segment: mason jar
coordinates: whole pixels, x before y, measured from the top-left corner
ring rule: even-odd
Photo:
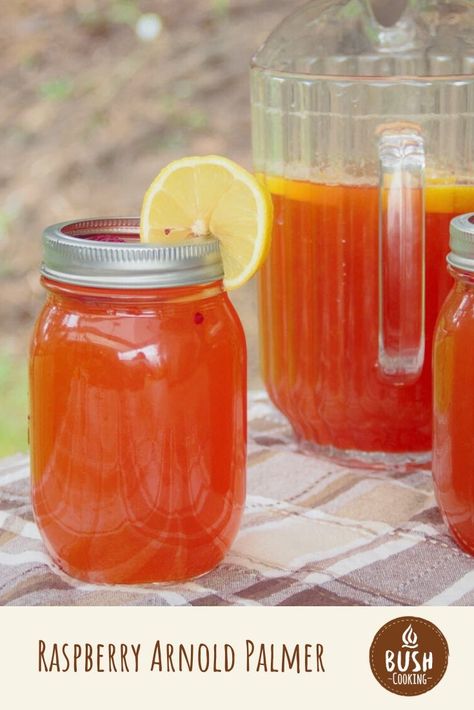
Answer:
[[[48,297],[37,321],[32,340],[30,372],[30,430],[33,507],[39,530],[52,559],[68,574],[95,583],[143,583],[187,580],[209,571],[221,561],[237,533],[245,499],[246,431],[246,350],[242,326],[222,284],[223,273],[218,241],[200,238],[174,246],[140,244],[138,219],[90,219],[51,226],[43,233],[44,259],[40,273]]]
[[[474,554],[474,213],[455,218],[451,223],[450,253],[448,257],[449,271],[456,281],[440,312],[434,342],[434,417],[433,472],[435,490],[439,506],[451,533],[459,545],[470,554]]]

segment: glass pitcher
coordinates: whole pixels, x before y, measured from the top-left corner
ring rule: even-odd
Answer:
[[[469,0],[313,0],[285,19],[258,51],[251,66],[254,162],[272,193],[275,209],[273,244],[259,282],[260,320],[263,377],[271,398],[289,420],[302,447],[349,463],[374,466],[395,465],[404,466],[429,460],[431,447],[431,345],[436,316],[452,284],[445,267],[450,219],[459,213],[474,211],[474,3]]]

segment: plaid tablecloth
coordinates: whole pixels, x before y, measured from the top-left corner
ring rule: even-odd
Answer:
[[[382,473],[351,469],[299,453],[293,442],[289,426],[270,404],[264,393],[251,393],[249,397],[249,441],[247,506],[240,533],[225,561],[216,570],[193,582],[173,586],[111,587],[90,585],[67,577],[49,561],[34,522],[29,497],[29,470],[27,457],[20,455],[0,461],[0,605],[373,605],[474,604],[474,560],[457,548],[447,534],[434,500],[430,473],[424,470]]]

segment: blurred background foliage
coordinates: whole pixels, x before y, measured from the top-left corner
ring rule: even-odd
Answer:
[[[48,224],[78,217],[138,214],[144,191],[163,164],[183,155],[221,153],[251,168],[248,66],[251,55],[273,27],[295,4],[289,0],[17,0],[3,4],[0,31],[1,125],[0,208],[0,457],[27,449],[27,410],[26,365],[29,334],[43,297],[38,277],[41,229]],[[249,385],[258,386],[257,336],[255,286],[252,282],[233,298],[246,328],[249,347]]]

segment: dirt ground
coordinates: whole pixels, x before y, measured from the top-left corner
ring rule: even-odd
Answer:
[[[1,125],[0,206],[0,351],[16,355],[25,352],[29,331],[42,299],[38,278],[41,230],[47,224],[78,217],[138,214],[145,189],[163,164],[183,155],[214,153],[225,154],[251,169],[249,86],[248,65],[252,54],[276,23],[295,6],[288,0],[17,0],[4,4],[0,29]],[[255,285],[251,283],[234,297],[246,330],[249,343],[250,385],[258,384]],[[162,26],[155,40],[143,41],[136,32],[137,23],[146,12],[158,15],[151,21]]]

